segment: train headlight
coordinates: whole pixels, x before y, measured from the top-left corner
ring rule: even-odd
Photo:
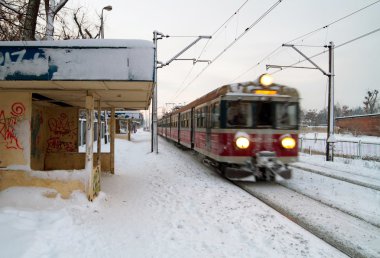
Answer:
[[[237,132],[235,135],[235,144],[237,148],[242,149],[247,149],[249,147],[250,143],[250,138],[248,134],[244,132]]]
[[[259,81],[261,85],[266,86],[270,86],[273,82],[273,77],[271,75],[267,74],[264,74],[260,76]]]
[[[286,136],[281,139],[281,144],[283,148],[287,149],[291,149],[295,148],[296,144],[296,143],[295,139],[290,136]]]
[[[249,139],[243,136],[241,136],[237,138],[236,141],[236,146],[240,149],[247,149],[249,147],[250,143]]]

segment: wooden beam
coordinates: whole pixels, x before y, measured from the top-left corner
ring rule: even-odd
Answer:
[[[98,103],[98,114],[97,119],[98,123],[97,132],[97,163],[100,168],[101,168],[101,127],[101,103],[99,98]]]
[[[88,195],[88,199],[91,200],[94,198],[94,181],[93,158],[93,152],[94,130],[94,97],[90,95],[91,96],[86,96],[86,101],[85,99],[86,107],[86,153],[85,168],[87,175],[90,175],[87,194]]]
[[[110,162],[111,174],[114,174],[115,172],[115,160],[114,156],[115,150],[115,120],[115,108],[112,108],[111,111],[110,130],[110,153],[111,157]]]

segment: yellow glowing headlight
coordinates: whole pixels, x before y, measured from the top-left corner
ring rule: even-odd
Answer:
[[[295,138],[294,140],[293,138],[288,136],[281,139],[281,143],[282,147],[284,147],[286,149],[291,149],[295,148],[296,144]]]
[[[260,76],[259,81],[261,85],[268,86],[272,84],[273,82],[273,77],[271,75],[267,74],[264,74]]]
[[[249,139],[243,136],[241,136],[237,138],[236,141],[236,146],[241,149],[245,149],[249,147],[250,143]]]

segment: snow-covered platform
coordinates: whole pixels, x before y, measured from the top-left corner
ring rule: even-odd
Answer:
[[[78,192],[74,193],[70,200],[63,200],[46,189],[12,188],[0,193],[0,240],[0,248],[4,257],[39,257],[44,256],[79,257],[264,257],[346,257],[346,256],[245,192],[208,169],[187,152],[181,151],[172,144],[160,139],[160,151],[158,155],[150,152],[150,136],[148,132],[139,131],[132,135],[132,141],[117,139],[116,146],[116,170],[114,176],[107,175],[102,177],[103,192],[92,202],[88,202],[84,195]]]
[[[32,91],[36,93],[42,94],[46,97],[64,102],[72,106],[84,107],[86,94],[92,94],[99,97],[106,108],[116,107],[139,109],[146,109],[149,105],[153,85],[154,65],[154,47],[152,42],[144,40],[68,40],[64,41],[28,41],[0,42],[0,90]]]

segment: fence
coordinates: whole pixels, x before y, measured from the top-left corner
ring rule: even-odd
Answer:
[[[360,159],[367,160],[371,160],[380,161],[380,143],[375,143],[358,140],[338,140],[334,145],[334,155],[339,157]],[[326,150],[326,139],[311,138],[299,137],[299,151],[302,152],[311,154],[325,154]]]

